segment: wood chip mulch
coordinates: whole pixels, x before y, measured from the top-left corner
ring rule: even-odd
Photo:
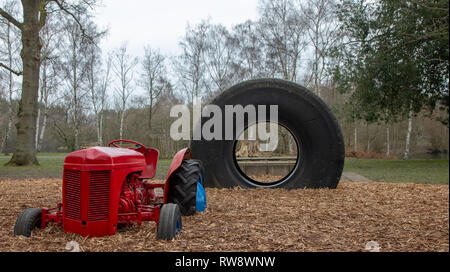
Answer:
[[[39,180],[8,180],[0,181],[0,251],[66,251],[66,244],[71,241],[78,242],[82,251],[365,251],[366,242],[375,241],[381,246],[380,251],[449,251],[449,186],[445,185],[345,182],[341,182],[336,190],[322,189],[287,190],[279,189],[207,189],[208,207],[206,212],[189,217],[183,217],[183,230],[174,241],[155,241],[156,232],[154,222],[145,222],[141,227],[131,226],[111,237],[86,238],[73,234],[65,234],[61,228],[54,226],[34,231],[31,238],[13,236],[13,229],[17,216],[23,209],[33,207],[51,207],[61,200],[61,181],[57,179],[41,179]]]

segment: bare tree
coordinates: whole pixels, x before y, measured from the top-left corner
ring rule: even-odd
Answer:
[[[133,58],[127,51],[127,45],[125,42],[121,47],[114,52],[113,59],[112,69],[120,84],[115,88],[116,97],[118,104],[120,120],[119,137],[121,139],[123,138],[124,118],[125,113],[127,108],[127,103],[130,96],[134,90],[133,82],[134,70],[135,67],[138,63],[138,58],[136,57]]]
[[[147,92],[149,103],[148,126],[150,132],[152,128],[152,118],[154,111],[154,106],[162,92],[168,83],[168,79],[166,77],[167,72],[165,64],[165,58],[159,51],[155,50],[148,46],[144,47],[144,56],[141,62],[142,68],[141,79],[140,77],[139,83]]]
[[[42,123],[39,127],[39,123],[38,123],[36,132],[40,134],[37,137],[37,145],[36,150],[40,152],[43,144],[49,117],[49,111],[52,106],[58,101],[57,92],[58,88],[63,80],[57,75],[60,73],[60,66],[57,60],[50,60],[50,64],[43,65],[42,74],[42,83],[40,90],[40,104],[42,107],[42,114],[38,114],[38,116],[42,116]],[[40,122],[40,118],[38,118],[37,122]]]
[[[20,44],[18,43],[20,35],[19,31],[7,20],[0,17],[0,30],[2,34],[0,39],[1,43],[0,52],[0,60],[5,59],[6,66],[16,69],[20,64],[16,57],[18,52],[20,49]],[[6,70],[7,91],[7,95],[9,103],[8,112],[8,123],[6,129],[5,136],[0,146],[0,151],[7,155],[8,151],[8,142],[11,135],[14,116],[14,97],[16,92],[15,81],[15,74],[13,70]],[[5,8],[10,14],[17,16],[18,12],[18,7],[14,1],[8,1]]]
[[[219,92],[223,91],[232,84],[232,81],[235,74],[233,72],[233,65],[236,58],[236,43],[234,39],[228,31],[223,25],[218,24],[209,26],[206,38],[206,44],[207,44],[205,52],[206,60],[205,60],[209,73],[211,79]]]
[[[314,92],[319,96],[321,96],[320,87],[323,83],[323,80],[326,75],[327,59],[330,49],[335,46],[340,37],[338,30],[339,26],[335,21],[336,19],[335,14],[336,4],[334,0],[310,0],[302,1],[298,0],[301,6],[302,15],[305,19],[308,30],[307,32],[309,41],[313,48],[313,54],[312,67],[309,79],[312,84]]]
[[[49,108],[56,100],[51,101],[51,96],[55,96],[57,88],[62,80],[59,74],[61,65],[59,62],[57,47],[61,41],[61,35],[57,35],[60,33],[61,29],[59,18],[51,17],[41,30],[41,38],[42,42],[41,55],[41,63],[40,68],[41,70],[40,81],[39,104],[36,122],[36,134],[35,138],[36,150],[39,152],[42,146],[47,125],[49,112]],[[42,126],[40,124],[42,118]]]
[[[246,79],[252,79],[265,76],[265,65],[263,64],[264,58],[263,44],[257,32],[257,24],[251,21],[247,21],[243,23],[238,25],[233,28],[234,39],[237,43],[238,59],[239,59],[236,63],[236,68],[240,70],[238,71],[235,70],[238,74],[240,81]]]
[[[73,125],[74,141],[73,149],[78,150],[80,146],[79,143],[79,135],[81,124],[82,111],[87,107],[85,101],[88,95],[87,80],[87,52],[89,52],[91,44],[86,42],[82,37],[83,34],[77,25],[70,21],[68,21],[64,28],[64,33],[67,49],[62,53],[63,63],[62,67],[65,77],[66,85],[65,100],[70,111],[71,121]]]
[[[305,38],[306,28],[306,24],[304,19],[297,6],[292,1],[286,0],[261,0],[259,8],[261,15],[259,22],[259,34],[264,41],[268,51],[268,59],[270,62],[273,58],[277,60],[278,70],[284,79],[292,81],[297,81],[297,72],[299,65],[300,57],[303,50],[307,45]]]
[[[103,145],[103,117],[106,104],[106,94],[109,83],[112,63],[112,54],[108,52],[106,60],[106,65],[105,69],[102,69],[103,64],[101,48],[91,45],[87,47],[86,54],[86,59],[87,87],[95,117],[95,125],[97,133],[97,144],[101,146]],[[106,31],[99,31],[94,23],[89,23],[87,29],[97,45],[99,40],[105,37]]]
[[[186,33],[179,45],[182,50],[182,54],[174,59],[174,67],[178,79],[178,83],[183,90],[187,95],[189,101],[193,103],[194,99],[199,97],[204,92],[205,78],[205,73],[206,69],[204,60],[204,56],[207,44],[206,43],[207,33],[209,26],[209,22],[205,21],[193,27],[188,25],[186,29]]]
[[[22,48],[21,55],[23,66],[22,71],[18,71],[0,61],[0,67],[10,71],[17,75],[22,75],[22,90],[18,113],[16,145],[14,153],[8,165],[22,165],[37,164],[35,139],[36,131],[36,123],[38,104],[39,83],[40,69],[40,51],[42,46],[39,35],[41,28],[45,25],[48,14],[63,13],[69,16],[80,26],[82,26],[81,21],[81,17],[86,16],[88,12],[95,4],[96,0],[80,0],[76,1],[54,0],[42,0],[38,1],[22,0],[23,22],[16,16],[10,13],[4,9],[0,7],[0,16],[5,19],[20,30]],[[82,34],[85,30],[81,27]]]
[[[101,146],[103,145],[103,126],[104,112],[106,108],[107,92],[110,81],[110,75],[112,63],[112,55],[108,54],[106,58],[105,69],[102,69],[103,63],[101,59],[100,51],[96,47],[91,47],[88,53],[87,73],[88,83],[89,92],[93,109],[96,121],[95,125],[97,133],[97,144]]]

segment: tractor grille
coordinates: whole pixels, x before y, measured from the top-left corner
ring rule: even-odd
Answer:
[[[81,220],[81,209],[80,211],[81,203],[81,171],[76,171],[64,170],[65,192],[65,213],[67,218],[75,220]]]
[[[109,197],[110,181],[110,171],[90,171],[89,194],[89,201],[88,216],[88,220],[91,221],[107,220],[108,218]]]

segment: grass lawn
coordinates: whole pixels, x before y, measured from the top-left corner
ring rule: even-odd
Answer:
[[[354,172],[373,180],[377,181],[392,182],[411,182],[420,183],[443,184],[449,184],[449,160],[395,160],[373,159],[366,159],[346,158],[344,171]]]
[[[53,153],[45,152],[41,152],[37,154],[38,157],[43,156],[53,156],[60,157],[64,157],[69,153]]]
[[[0,160],[0,179],[7,179],[11,178],[16,179],[31,178],[58,177],[62,177],[62,165],[65,158],[52,158],[38,159],[40,166],[27,166],[19,167],[5,166],[4,164],[8,162],[9,158],[2,157]]]
[[[394,182],[410,182],[440,184],[449,184],[449,160],[393,160],[371,159],[364,159],[346,158],[344,171],[353,172],[359,174],[375,181]],[[65,153],[40,153],[38,156],[40,166],[12,167],[3,165],[10,159],[4,157],[0,157],[0,180],[11,178],[15,179],[34,178],[61,178]],[[165,179],[172,159],[161,159],[158,163],[156,178]]]

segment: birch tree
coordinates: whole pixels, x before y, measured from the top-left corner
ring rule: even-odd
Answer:
[[[298,7],[292,1],[284,0],[262,0],[259,7],[261,15],[259,22],[260,26],[259,30],[259,34],[262,38],[269,53],[268,59],[275,58],[277,61],[278,71],[283,79],[297,82],[297,75],[301,54],[307,45],[305,34],[306,32],[306,24],[305,20],[300,12]]]
[[[257,24],[251,21],[247,21],[233,27],[234,40],[236,41],[237,52],[238,58],[237,65],[240,69],[240,76],[240,80],[248,79],[252,79],[260,77],[269,76],[265,73],[266,67],[264,64],[264,57],[263,44],[257,32]]]
[[[81,124],[81,114],[85,107],[85,103],[88,92],[87,89],[87,78],[86,69],[87,65],[86,60],[86,49],[88,48],[82,39],[82,34],[77,25],[71,22],[68,22],[64,31],[67,44],[67,51],[63,54],[64,62],[62,67],[66,78],[66,91],[65,96],[67,105],[71,113],[71,121],[73,125],[74,145],[74,149],[78,150],[80,146],[79,143],[79,135]]]
[[[338,30],[339,25],[336,23],[335,10],[336,9],[334,0],[308,0],[304,1],[299,1],[301,4],[302,16],[306,19],[307,35],[309,42],[313,49],[312,69],[310,75],[309,82],[312,82],[313,90],[319,97],[321,96],[320,87],[326,75],[327,61],[330,51],[335,45],[340,38],[340,33]]]
[[[102,61],[100,53],[102,53],[97,49],[99,48],[91,47],[88,53],[87,73],[89,94],[91,102],[95,117],[95,123],[97,138],[97,143],[99,146],[103,146],[103,128],[104,112],[106,108],[107,100],[107,91],[110,84],[111,75],[112,59],[112,55],[110,54],[107,55],[105,62]],[[105,68],[101,69],[104,64]]]
[[[154,106],[165,87],[168,81],[166,77],[167,71],[165,63],[165,57],[157,50],[155,50],[148,46],[144,47],[144,55],[141,61],[142,69],[141,78],[140,76],[139,84],[146,90],[148,99],[149,106],[148,115],[148,126],[150,132],[152,128],[152,118],[154,111]]]
[[[186,33],[179,45],[182,51],[181,55],[180,55],[175,58],[173,63],[176,75],[178,79],[178,83],[187,96],[189,101],[193,103],[195,98],[197,98],[204,93],[206,65],[205,66],[204,56],[207,45],[206,41],[209,25],[208,21],[204,21],[192,28],[189,24],[186,29]]]
[[[127,104],[130,97],[134,90],[134,85],[133,81],[134,75],[134,69],[138,62],[138,57],[132,57],[127,51],[127,45],[125,42],[121,47],[116,50],[113,55],[112,69],[117,80],[118,80],[118,84],[115,89],[115,93],[116,103],[118,107],[119,117],[120,121],[119,132],[119,138],[123,139],[124,122],[124,118],[127,107]]]
[[[7,20],[0,17],[0,33],[2,33],[0,40],[1,44],[0,49],[0,65],[4,60],[8,68],[11,67],[14,69],[6,70],[4,71],[5,76],[7,99],[9,103],[8,108],[8,120],[5,133],[5,136],[0,144],[0,151],[6,155],[8,154],[8,142],[10,139],[13,128],[14,112],[14,98],[17,92],[15,79],[18,74],[14,72],[20,64],[20,60],[17,59],[18,52],[20,48],[19,40],[20,34],[16,27]],[[10,1],[6,3],[5,8],[11,15],[18,16],[18,8],[15,2]]]
[[[48,19],[48,21],[41,30],[41,41],[42,39],[40,74],[39,103],[36,124],[36,128],[35,143],[37,152],[39,152],[42,146],[48,121],[49,108],[56,99],[52,100],[51,96],[56,96],[56,91],[62,80],[61,76],[59,76],[61,71],[60,68],[61,67],[60,60],[58,55],[57,46],[62,42],[60,33],[62,29],[59,19],[62,19],[53,17]]]
[[[412,129],[412,124],[414,113],[412,107],[412,102],[408,114],[407,119],[408,123],[406,136],[405,145],[405,149],[403,157],[404,159],[408,159],[409,158],[410,148],[410,141]]]
[[[222,92],[232,84],[234,75],[233,70],[233,65],[236,58],[235,55],[236,43],[234,39],[228,31],[223,25],[218,24],[209,26],[207,33],[206,39],[205,62],[207,66],[210,77],[216,87],[218,92]]]

